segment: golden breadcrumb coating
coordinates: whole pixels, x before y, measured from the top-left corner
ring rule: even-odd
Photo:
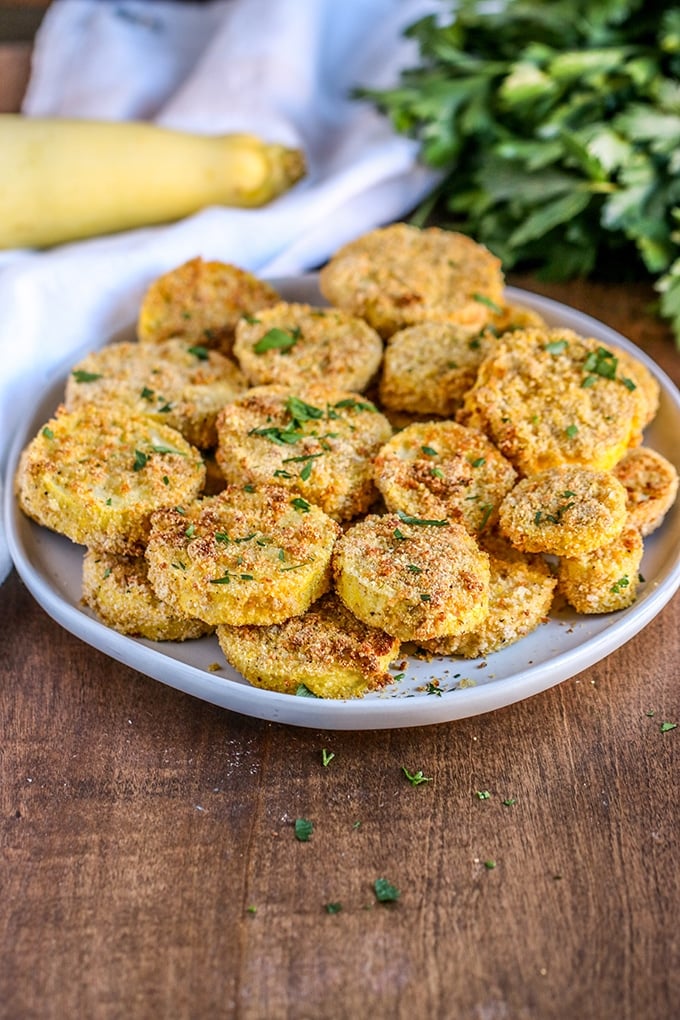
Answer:
[[[499,512],[499,530],[517,548],[525,552],[546,553],[561,556],[575,556],[595,549],[615,539],[621,532],[626,520],[626,492],[624,486],[610,472],[570,467],[560,467],[549,469],[520,481],[502,501]]]
[[[629,387],[631,382],[635,385],[631,390],[637,402],[637,409],[634,417],[633,438],[630,445],[636,445],[642,441],[642,430],[652,422],[659,408],[660,392],[660,386],[657,380],[647,367],[637,358],[625,350],[613,346],[612,350],[618,360],[618,377],[626,380]]]
[[[615,466],[612,473],[623,485],[627,494],[627,511],[629,520],[637,526],[643,536],[649,535],[661,525],[666,514],[675,501],[678,490],[678,474],[674,466],[658,452],[650,448],[641,446],[628,451],[626,455]]]
[[[188,344],[185,340],[169,339],[153,345],[130,342],[114,343],[89,354],[74,367],[67,380],[65,404],[71,410],[85,403],[100,403],[120,402],[137,414],[146,414],[158,421],[177,429],[192,444],[203,449],[216,444],[215,420],[222,407],[247,388],[247,381],[235,363],[218,352]]]
[[[367,511],[377,495],[373,479],[372,458],[392,433],[391,425],[372,403],[360,394],[334,389],[319,384],[294,392],[282,386],[255,387],[223,409],[218,418],[217,463],[228,482],[276,483],[314,503],[335,519],[347,520]]]
[[[420,520],[396,514],[374,515],[366,517],[350,527],[338,541],[333,556],[333,578],[336,591],[347,607],[363,622],[380,628],[403,641],[420,641],[468,631],[482,621],[488,609],[489,571],[488,557],[461,525],[443,520]]]
[[[521,329],[500,338],[480,364],[477,380],[466,396],[457,420],[483,430],[523,475],[530,475],[549,467],[572,464],[602,470],[610,469],[639,438],[640,402],[635,382],[620,372],[618,358],[595,339],[581,337],[570,329]]]
[[[202,621],[179,616],[165,603],[156,596],[149,582],[145,556],[124,556],[87,550],[83,563],[82,602],[93,610],[104,624],[124,634],[143,637],[155,641],[181,641],[198,638],[212,632],[212,627]]]
[[[492,311],[492,315],[487,329],[497,336],[520,329],[532,327],[547,328],[547,323],[538,312],[524,305],[511,302],[507,303],[502,300],[497,311]]]
[[[366,389],[378,370],[382,357],[383,344],[379,334],[364,321],[340,309],[316,307],[307,304],[283,302],[261,311],[256,315],[241,319],[237,325],[233,354],[252,385],[279,384],[295,389],[317,382],[331,382],[336,388],[360,392]]]
[[[426,321],[455,323],[476,332],[482,330],[498,312],[503,300],[503,277],[499,259],[484,247],[463,234],[432,227],[421,229],[403,222],[369,232],[341,247],[320,271],[320,288],[325,298],[332,304],[363,318],[385,338],[404,327]]]
[[[150,581],[157,596],[170,604],[179,613],[216,625],[272,624],[302,613],[329,588],[331,551],[341,529],[317,507],[291,495],[285,488],[273,486],[230,486],[217,495],[154,514],[146,554]]]
[[[16,477],[16,491],[21,509],[39,523],[81,544],[114,553],[132,554],[141,552],[148,536],[150,516],[155,510],[193,499],[204,485],[205,468],[199,452],[184,439],[180,433],[145,416],[135,415],[120,405],[83,405],[72,412],[61,406],[22,453]]]
[[[498,537],[483,540],[483,548],[489,553],[490,565],[489,610],[487,616],[477,628],[458,637],[444,638],[424,643],[425,648],[437,654],[459,655],[469,658],[486,656],[516,642],[535,630],[541,623],[545,622],[550,610],[557,581],[546,562],[539,556],[523,554]]]
[[[462,524],[471,534],[476,535],[495,522],[500,502],[513,486],[517,476],[513,467],[482,433],[449,420],[410,425],[394,435],[379,451],[374,460],[375,481],[389,511],[400,511],[418,517],[444,517]]]
[[[218,641],[227,661],[255,686],[294,695],[301,684],[318,697],[338,699],[360,697],[368,690],[379,689],[394,680],[387,670],[389,665],[399,654],[400,642],[384,632],[359,621],[333,593],[328,593],[316,602],[302,615],[271,626],[247,626],[237,627],[222,625],[217,628]]]
[[[260,309],[276,303],[282,298],[273,287],[242,268],[218,261],[207,261],[196,257],[160,276],[151,283],[144,296],[138,317],[137,330],[139,340],[144,343],[153,343],[173,337],[182,338],[190,343],[217,349],[227,355],[231,355],[236,325],[242,315],[255,313]]]
[[[627,523],[616,539],[596,549],[578,556],[561,558],[558,563],[559,590],[578,613],[587,614],[612,612],[626,608],[635,601],[640,581],[639,569],[643,553],[643,540],[637,527],[631,523]]]
[[[462,404],[464,396],[476,380],[478,367],[494,338],[489,335],[471,335],[469,331],[460,326],[443,323],[425,322],[399,331],[390,338],[384,353],[379,386],[379,402],[390,411],[403,411],[420,416],[435,415],[446,418],[452,416]]]

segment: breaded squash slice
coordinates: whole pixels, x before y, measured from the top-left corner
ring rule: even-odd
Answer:
[[[178,432],[147,417],[133,414],[120,404],[106,406],[84,405],[72,411],[60,407],[21,454],[15,484],[20,507],[30,518],[78,543],[113,553],[136,554],[142,551],[149,533],[150,517],[155,510],[192,500],[201,490],[205,479],[205,468],[199,452]]]
[[[390,411],[401,411],[420,416],[435,415],[443,418],[450,417],[461,407],[465,394],[475,382],[479,365],[494,339],[489,335],[470,334],[468,329],[453,324],[425,322],[399,331],[390,338],[384,354],[379,385],[380,404]]]
[[[372,514],[351,526],[338,541],[333,556],[333,578],[336,591],[349,610],[366,624],[380,628],[403,641],[421,641],[468,631],[480,623],[488,612],[489,576],[489,558],[461,525],[443,520],[419,519],[397,514]]]
[[[512,488],[517,478],[514,468],[482,433],[451,421],[412,424],[395,434],[379,451],[374,460],[375,481],[388,510],[426,518],[447,518],[462,524],[470,534],[477,535],[496,521],[500,502]]]
[[[157,596],[168,603],[179,614],[197,618],[213,625],[273,624],[303,613],[329,588],[331,555],[340,527],[315,506],[277,486],[229,486],[219,494],[154,514],[146,554],[149,579]]]
[[[628,365],[622,372],[617,355],[594,339],[582,337],[570,330],[559,328],[541,329],[531,328],[504,335],[491,348],[480,364],[476,382],[468,392],[456,419],[486,433],[522,475],[531,475],[547,468],[563,465],[578,465],[598,470],[609,470],[623,455],[629,446],[639,443],[641,405],[636,383],[628,374]]]
[[[364,319],[385,338],[412,324],[428,321],[453,323],[479,333],[500,311],[503,299],[503,279],[500,260],[480,244],[462,234],[433,227],[423,229],[404,223],[397,223],[370,232],[343,246],[334,254],[320,272],[320,289],[330,303]]]
[[[423,643],[426,649],[437,654],[461,656],[471,658],[486,656],[512,644],[534,631],[548,617],[557,581],[547,563],[539,556],[523,554],[495,535],[492,539],[483,539],[482,546],[489,554],[490,564],[489,608],[487,616],[477,628],[460,636],[440,639]]]
[[[577,556],[560,558],[557,567],[559,590],[578,613],[589,614],[612,612],[626,608],[636,600],[640,580],[639,569],[643,553],[643,539],[635,525],[628,522],[618,537],[605,545]]]
[[[331,382],[336,388],[360,392],[366,389],[380,366],[383,348],[381,337],[363,320],[340,309],[316,307],[307,304],[282,302],[238,321],[233,354],[252,385],[280,384],[295,389],[317,382]]]
[[[255,686],[294,695],[301,684],[318,697],[338,699],[360,697],[369,690],[379,689],[393,681],[387,667],[399,654],[400,642],[383,631],[362,623],[349,611],[335,594],[328,593],[312,605],[304,614],[275,625],[237,627],[221,625],[217,628],[218,641],[227,661]]]
[[[216,445],[215,419],[222,407],[247,388],[247,381],[235,363],[218,352],[189,344],[185,340],[169,339],[153,345],[130,342],[114,343],[89,354],[74,367],[67,381],[65,403],[70,410],[88,403],[120,402],[137,414],[145,414],[180,431],[189,442],[201,449]]]
[[[666,458],[651,448],[640,446],[629,451],[613,469],[613,474],[623,485],[627,494],[627,512],[629,521],[637,526],[643,536],[649,535],[661,525],[666,514],[675,501],[678,490],[678,474],[674,466]]]
[[[215,260],[209,261],[196,257],[160,276],[151,283],[143,298],[137,322],[137,335],[141,343],[155,343],[172,337],[181,338],[192,344],[216,349],[228,356],[232,352],[235,327],[241,316],[252,314],[281,300],[280,296],[274,288],[251,273],[234,265]]]
[[[155,641],[181,641],[198,638],[212,632],[212,627],[202,621],[177,615],[170,607],[156,596],[148,580],[147,564],[144,556],[125,556],[87,550],[83,563],[82,602],[94,611],[104,624],[124,634],[143,637]]]
[[[232,483],[278,484],[318,506],[338,521],[350,519],[366,511],[377,495],[373,479],[372,458],[392,433],[390,424],[374,405],[360,394],[334,389],[319,384],[294,392],[282,386],[255,387],[224,408],[217,420],[218,442],[215,458],[225,478]]]
[[[553,554],[559,556],[575,556],[592,551],[614,540],[621,532],[626,521],[626,489],[612,473],[584,468],[559,467],[546,470],[521,481],[510,491],[501,504],[499,512],[499,530],[516,548],[526,552]]]

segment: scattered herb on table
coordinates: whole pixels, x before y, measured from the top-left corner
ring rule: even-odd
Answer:
[[[661,314],[669,319],[680,347],[680,6],[670,2],[647,4],[639,0],[558,0],[548,5],[532,0],[509,0],[499,5],[477,0],[441,1],[441,10],[414,23],[405,31],[419,49],[416,65],[404,71],[395,87],[381,90],[359,89],[356,97],[373,101],[391,120],[398,132],[418,139],[424,163],[441,171],[441,181],[413,218],[422,224],[436,207],[438,222],[471,235],[500,256],[505,268],[537,269],[547,279],[566,279],[614,268],[617,274],[638,275],[641,268],[655,281]]]
[[[660,725],[660,732],[665,733],[673,730],[677,728],[678,724],[666,721]]]
[[[419,785],[423,783],[432,782],[432,777],[426,777],[421,769],[412,774],[405,766],[402,766],[402,771],[409,782],[414,786]]]
[[[296,818],[294,825],[295,838],[299,841],[304,842],[308,842],[313,832],[313,824],[310,820],[303,818]]]
[[[376,898],[379,902],[396,902],[400,896],[400,891],[385,878],[377,878],[374,883],[374,890]]]

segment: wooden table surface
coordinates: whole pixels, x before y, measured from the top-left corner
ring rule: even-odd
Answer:
[[[662,722],[680,722],[680,597],[676,596],[646,629],[605,660],[545,693],[492,714],[428,728],[363,732],[318,732],[241,717],[170,689],[86,646],[47,617],[14,572],[0,590],[0,774],[2,875],[0,905],[0,1016],[5,1020],[232,1017],[247,1020],[378,1018],[489,1020],[655,1020],[680,1016],[680,791],[678,781],[680,729],[662,732]],[[579,283],[542,288],[532,277],[510,281],[552,295],[612,325],[646,350],[680,384],[680,358],[665,327],[649,314],[650,288]],[[0,53],[4,97],[20,95],[26,60]],[[395,903],[378,903],[372,884],[384,877],[402,893]],[[308,843],[295,839],[294,820],[311,819],[315,829]],[[401,766],[432,779],[416,787],[408,783]]]

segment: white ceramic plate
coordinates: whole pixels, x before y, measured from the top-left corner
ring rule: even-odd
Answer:
[[[444,722],[494,710],[536,694],[580,672],[628,641],[657,615],[680,585],[680,501],[669,513],[661,529],[647,539],[641,572],[645,580],[635,605],[616,614],[580,617],[568,610],[560,612],[531,635],[482,661],[440,657],[429,662],[408,659],[401,678],[388,688],[356,700],[332,701],[255,689],[225,663],[215,637],[181,643],[158,643],[126,637],[102,625],[79,601],[83,548],[30,522],[16,507],[11,483],[20,451],[49,417],[61,398],[68,370],[77,359],[72,357],[28,414],[13,444],[5,493],[6,526],[12,558],[21,577],[38,602],[63,627],[106,654],[161,682],[212,703],[249,716],[307,727],[350,730],[405,727]],[[680,394],[673,384],[646,355],[620,335],[590,317],[551,300],[508,287],[507,298],[535,309],[549,322],[630,350],[657,376],[661,387],[660,412],[646,434],[646,441],[680,468]],[[321,303],[314,275],[272,282],[287,299]],[[428,687],[436,678],[439,694],[428,693]],[[214,662],[223,664],[218,673],[209,669]]]

